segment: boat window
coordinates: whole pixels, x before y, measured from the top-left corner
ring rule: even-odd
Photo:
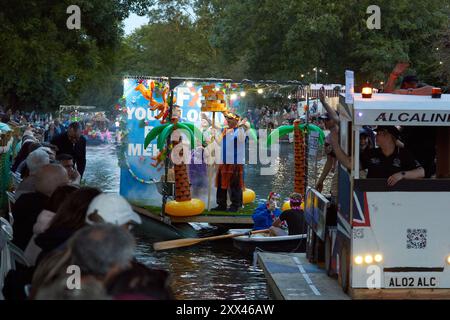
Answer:
[[[450,127],[424,126],[404,126],[400,128],[400,137],[401,145],[412,154],[413,158],[421,164],[425,171],[425,179],[450,179]],[[365,176],[364,172],[360,171],[360,178],[366,177]]]
[[[401,140],[404,144],[404,147],[411,152],[415,159],[422,165],[425,170],[425,178],[443,179],[450,178],[450,127],[424,126],[405,126],[401,128]]]

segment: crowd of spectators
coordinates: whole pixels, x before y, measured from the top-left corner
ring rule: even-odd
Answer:
[[[137,300],[173,299],[168,273],[162,270],[149,268],[135,260],[135,239],[130,229],[141,222],[140,216],[135,213],[129,203],[120,194],[104,193],[98,189],[80,185],[80,175],[74,166],[73,158],[69,154],[59,153],[56,146],[44,142],[36,137],[34,128],[29,127],[24,133],[11,169],[15,178],[15,188],[12,192],[14,199],[11,210],[12,239],[9,246],[22,255],[23,263],[16,262],[16,267],[11,269],[5,277],[2,292],[3,297],[10,300],[43,299],[104,299]]]

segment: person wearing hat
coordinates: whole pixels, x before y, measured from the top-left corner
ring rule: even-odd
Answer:
[[[219,164],[216,176],[216,186],[217,188],[216,199],[218,207],[211,209],[217,211],[225,211],[236,212],[241,208],[243,203],[242,198],[242,191],[244,187],[244,177],[243,168],[245,153],[245,129],[247,126],[245,119],[241,121],[239,116],[231,112],[226,111],[223,113],[227,123],[227,127],[223,128],[221,136],[218,141],[221,145],[222,155],[221,164]],[[228,192],[230,195],[231,205],[227,210],[227,198]]]
[[[399,130],[394,126],[379,126],[374,130],[377,132],[376,139],[377,148],[371,149],[367,149],[360,154],[361,168],[368,170],[367,174],[367,178],[386,178],[389,186],[395,185],[399,181],[405,179],[419,179],[424,177],[425,173],[423,168],[407,149],[398,147],[397,142],[400,136]],[[338,134],[336,130],[332,130],[331,137],[332,145],[338,159],[347,169],[351,170],[352,159],[340,148]]]
[[[86,223],[89,225],[100,223],[109,223],[124,227],[128,229],[134,224],[141,224],[142,220],[138,214],[134,212],[131,206],[126,199],[118,194],[112,193],[101,193],[92,200],[87,210],[86,219]]]
[[[290,205],[291,209],[286,210],[281,213],[277,219],[273,223],[271,228],[270,226],[271,233],[275,235],[298,235],[306,233],[305,226],[304,213],[301,208],[302,200],[302,195],[295,192],[290,195]],[[283,223],[287,223],[288,233],[282,228]]]
[[[404,77],[403,77],[400,89],[395,89],[395,84],[397,80],[409,67],[409,63],[405,62],[399,62],[391,73],[386,85],[384,89],[384,93],[402,94],[419,95],[431,95],[433,87],[426,84],[419,83],[417,76],[410,74]]]

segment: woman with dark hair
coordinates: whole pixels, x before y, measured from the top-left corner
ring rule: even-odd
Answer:
[[[53,219],[51,220],[49,228],[43,233],[37,236],[35,242],[42,250],[42,251],[37,260],[38,262],[45,255],[64,244],[75,232],[85,226],[85,224],[87,209],[90,203],[101,191],[96,188],[87,187],[83,187],[72,193],[62,204],[57,211]]]

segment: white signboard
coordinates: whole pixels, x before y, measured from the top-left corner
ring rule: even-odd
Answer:
[[[426,126],[448,126],[450,122],[450,112],[448,111],[437,110],[417,111],[412,110],[408,111],[402,110],[356,110],[355,124],[360,125],[403,125]]]
[[[319,145],[319,133],[315,131],[311,131],[308,136],[308,154],[310,157],[314,157],[316,156]]]
[[[345,103],[349,104],[353,104],[354,102],[354,72],[349,70],[346,70],[345,73],[345,89],[346,87],[345,96]]]

